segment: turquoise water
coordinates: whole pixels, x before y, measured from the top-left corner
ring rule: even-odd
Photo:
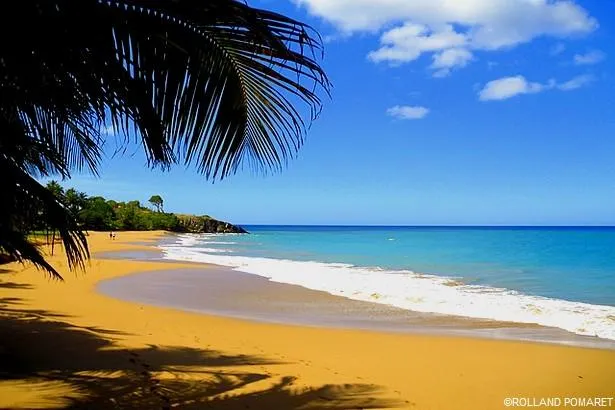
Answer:
[[[212,248],[227,249],[238,255],[309,261],[347,263],[360,266],[399,270],[404,269],[420,272],[461,278],[465,283],[501,287],[520,291],[529,294],[589,303],[615,306],[615,228],[536,228],[516,227],[512,228],[438,227],[319,227],[287,226],[246,226],[251,235],[233,237],[234,245],[210,243]]]
[[[213,263],[231,267],[237,270],[266,277],[273,281],[298,285],[354,299],[386,304],[414,311],[525,323],[533,323],[560,328],[579,334],[615,339],[615,228],[530,227],[374,227],[288,226],[246,226],[251,235],[181,235],[172,243],[161,246],[165,258]]]

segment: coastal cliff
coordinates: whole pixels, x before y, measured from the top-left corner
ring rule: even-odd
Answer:
[[[175,214],[178,219],[177,232],[192,233],[248,233],[245,229],[227,222],[214,219],[207,215],[200,216],[181,214]]]
[[[161,195],[157,194],[151,195],[148,201],[149,206],[142,204],[139,200],[125,201],[119,201],[98,196],[90,196],[73,188],[64,189],[57,181],[50,181],[47,185],[47,189],[56,197],[57,201],[69,210],[74,218],[76,226],[85,231],[140,231],[161,230],[173,232],[196,233],[247,233],[244,229],[228,222],[218,220],[207,215],[179,214],[164,211],[165,201]],[[21,229],[34,236],[37,232],[46,232],[49,228],[41,218],[35,218]]]

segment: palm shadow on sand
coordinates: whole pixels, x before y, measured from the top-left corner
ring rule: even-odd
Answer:
[[[219,351],[181,347],[150,346],[146,348],[128,350],[117,347],[112,338],[119,332],[93,327],[76,327],[62,320],[63,316],[47,311],[23,309],[19,298],[0,298],[0,381],[17,381],[27,383],[33,389],[50,382],[66,384],[78,394],[59,398],[64,408],[75,409],[200,409],[205,408],[228,409],[366,409],[400,407],[400,401],[386,398],[382,389],[377,386],[362,384],[326,385],[307,388],[294,387],[295,376],[270,375],[263,366],[277,363],[263,357],[240,355],[226,355]],[[29,408],[44,408],[34,403]]]

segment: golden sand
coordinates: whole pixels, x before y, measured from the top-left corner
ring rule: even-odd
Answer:
[[[538,401],[542,398],[561,398],[561,409],[566,397],[615,397],[615,351],[519,342],[316,328],[258,323],[186,312],[120,301],[95,293],[95,284],[101,280],[143,271],[196,266],[192,264],[92,259],[86,273],[68,273],[62,254],[50,257],[64,275],[65,282],[53,281],[36,269],[18,264],[0,266],[0,408],[26,408],[147,409],[151,408],[298,409],[404,408],[413,409],[504,409],[504,398],[511,397]],[[162,233],[120,233],[117,240],[111,241],[106,233],[92,233],[89,242],[93,252],[148,248],[134,243],[157,239]]]

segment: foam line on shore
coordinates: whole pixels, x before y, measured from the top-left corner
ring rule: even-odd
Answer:
[[[179,235],[177,243],[160,245],[165,259],[211,263],[230,267],[236,270],[265,277],[276,282],[292,284],[358,300],[385,304],[419,312],[444,314],[520,323],[530,323],[559,328],[578,334],[615,340],[615,307],[599,305],[528,295],[508,289],[484,286],[463,284],[455,278],[423,274],[405,270],[399,271],[354,266],[349,264],[286,260],[269,258],[240,256],[221,254],[217,248],[215,253],[197,247],[208,237],[193,235]]]

